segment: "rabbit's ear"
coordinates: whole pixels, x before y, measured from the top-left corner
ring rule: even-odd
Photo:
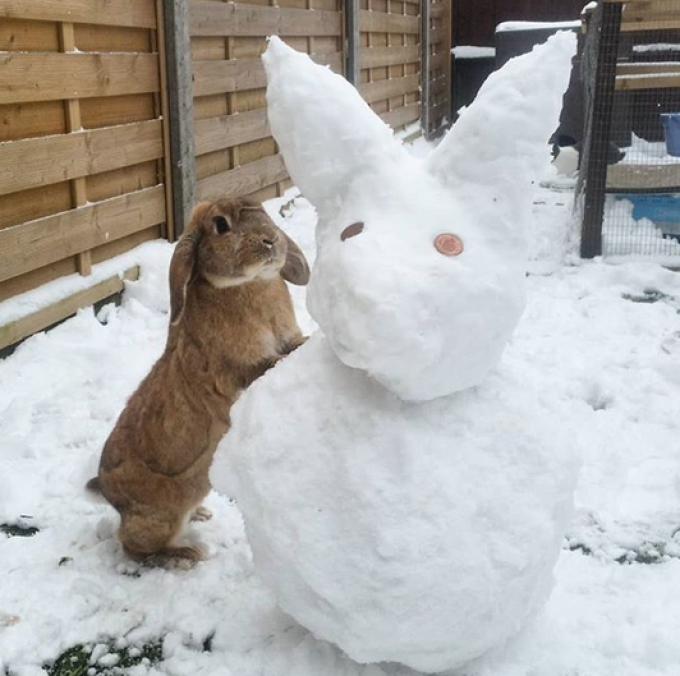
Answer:
[[[576,37],[570,33],[563,32],[551,37],[548,42],[535,48],[532,52],[511,60],[500,70],[489,76],[472,104],[461,112],[459,119],[427,161],[429,171],[454,190],[467,190],[470,183],[485,186],[495,191],[500,183],[514,190],[524,189],[544,168],[548,155],[548,141],[555,131],[572,69],[571,62],[576,50]]]
[[[361,180],[366,171],[375,176],[380,167],[394,162],[396,156],[402,158],[406,152],[389,127],[374,113],[352,85],[326,67],[315,64],[308,56],[292,49],[276,37],[270,37],[268,48],[263,58],[268,80],[267,96],[269,121],[273,135],[281,150],[288,170],[294,182],[318,209],[336,202],[345,194],[354,181]]]
[[[193,231],[184,234],[177,243],[170,265],[169,275],[170,297],[170,322],[173,326],[178,323],[184,310],[188,286],[195,274],[197,249],[200,238],[199,232]]]
[[[285,263],[280,274],[284,279],[292,284],[299,286],[306,286],[310,277],[310,271],[308,263],[302,251],[292,239],[283,233],[287,241],[288,249]]]

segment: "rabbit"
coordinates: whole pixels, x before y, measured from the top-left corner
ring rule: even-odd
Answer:
[[[230,426],[230,409],[244,388],[305,341],[298,326],[286,282],[304,286],[309,280],[309,266],[299,247],[273,223],[259,203],[246,199],[225,199],[196,205],[188,228],[178,242],[170,264],[170,322],[165,351],[128,402],[103,448],[98,476],[87,484],[90,490],[101,493],[121,515],[119,538],[128,557],[148,564],[190,566],[204,557],[200,547],[177,544],[188,518],[206,520],[212,515],[200,504],[210,489],[208,473],[216,446]]]

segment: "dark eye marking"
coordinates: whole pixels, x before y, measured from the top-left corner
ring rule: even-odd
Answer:
[[[224,234],[230,231],[230,227],[227,219],[223,216],[216,216],[213,220],[216,230],[217,234]]]
[[[364,230],[364,222],[357,222],[346,227],[342,232],[340,237],[343,242],[362,233]]]

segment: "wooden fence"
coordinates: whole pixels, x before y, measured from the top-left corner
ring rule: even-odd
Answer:
[[[93,265],[124,252],[146,240],[172,235],[172,225],[166,217],[166,187],[163,182],[165,149],[161,79],[162,53],[158,47],[158,8],[154,0],[117,0],[113,2],[85,2],[81,0],[0,0],[0,248],[0,302],[62,276],[77,272],[88,276]],[[0,346],[23,336],[21,327],[5,327]]]
[[[352,80],[375,111],[396,130],[420,121],[433,134],[448,116],[449,83],[450,0],[250,0],[236,3],[223,0],[0,0],[0,302],[68,274],[90,275],[92,266],[156,237],[177,238],[194,199],[251,194],[264,200],[279,194],[289,185],[285,164],[270,133],[266,117],[265,76],[260,59],[269,34],[279,34],[292,46]],[[0,349],[123,286],[119,279],[63,303],[60,312],[52,308],[0,330]],[[351,49],[356,58],[354,79],[347,72]]]

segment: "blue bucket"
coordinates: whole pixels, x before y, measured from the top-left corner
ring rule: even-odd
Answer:
[[[676,157],[680,157],[680,113],[661,114],[662,121],[665,131],[666,144],[668,154]]]

